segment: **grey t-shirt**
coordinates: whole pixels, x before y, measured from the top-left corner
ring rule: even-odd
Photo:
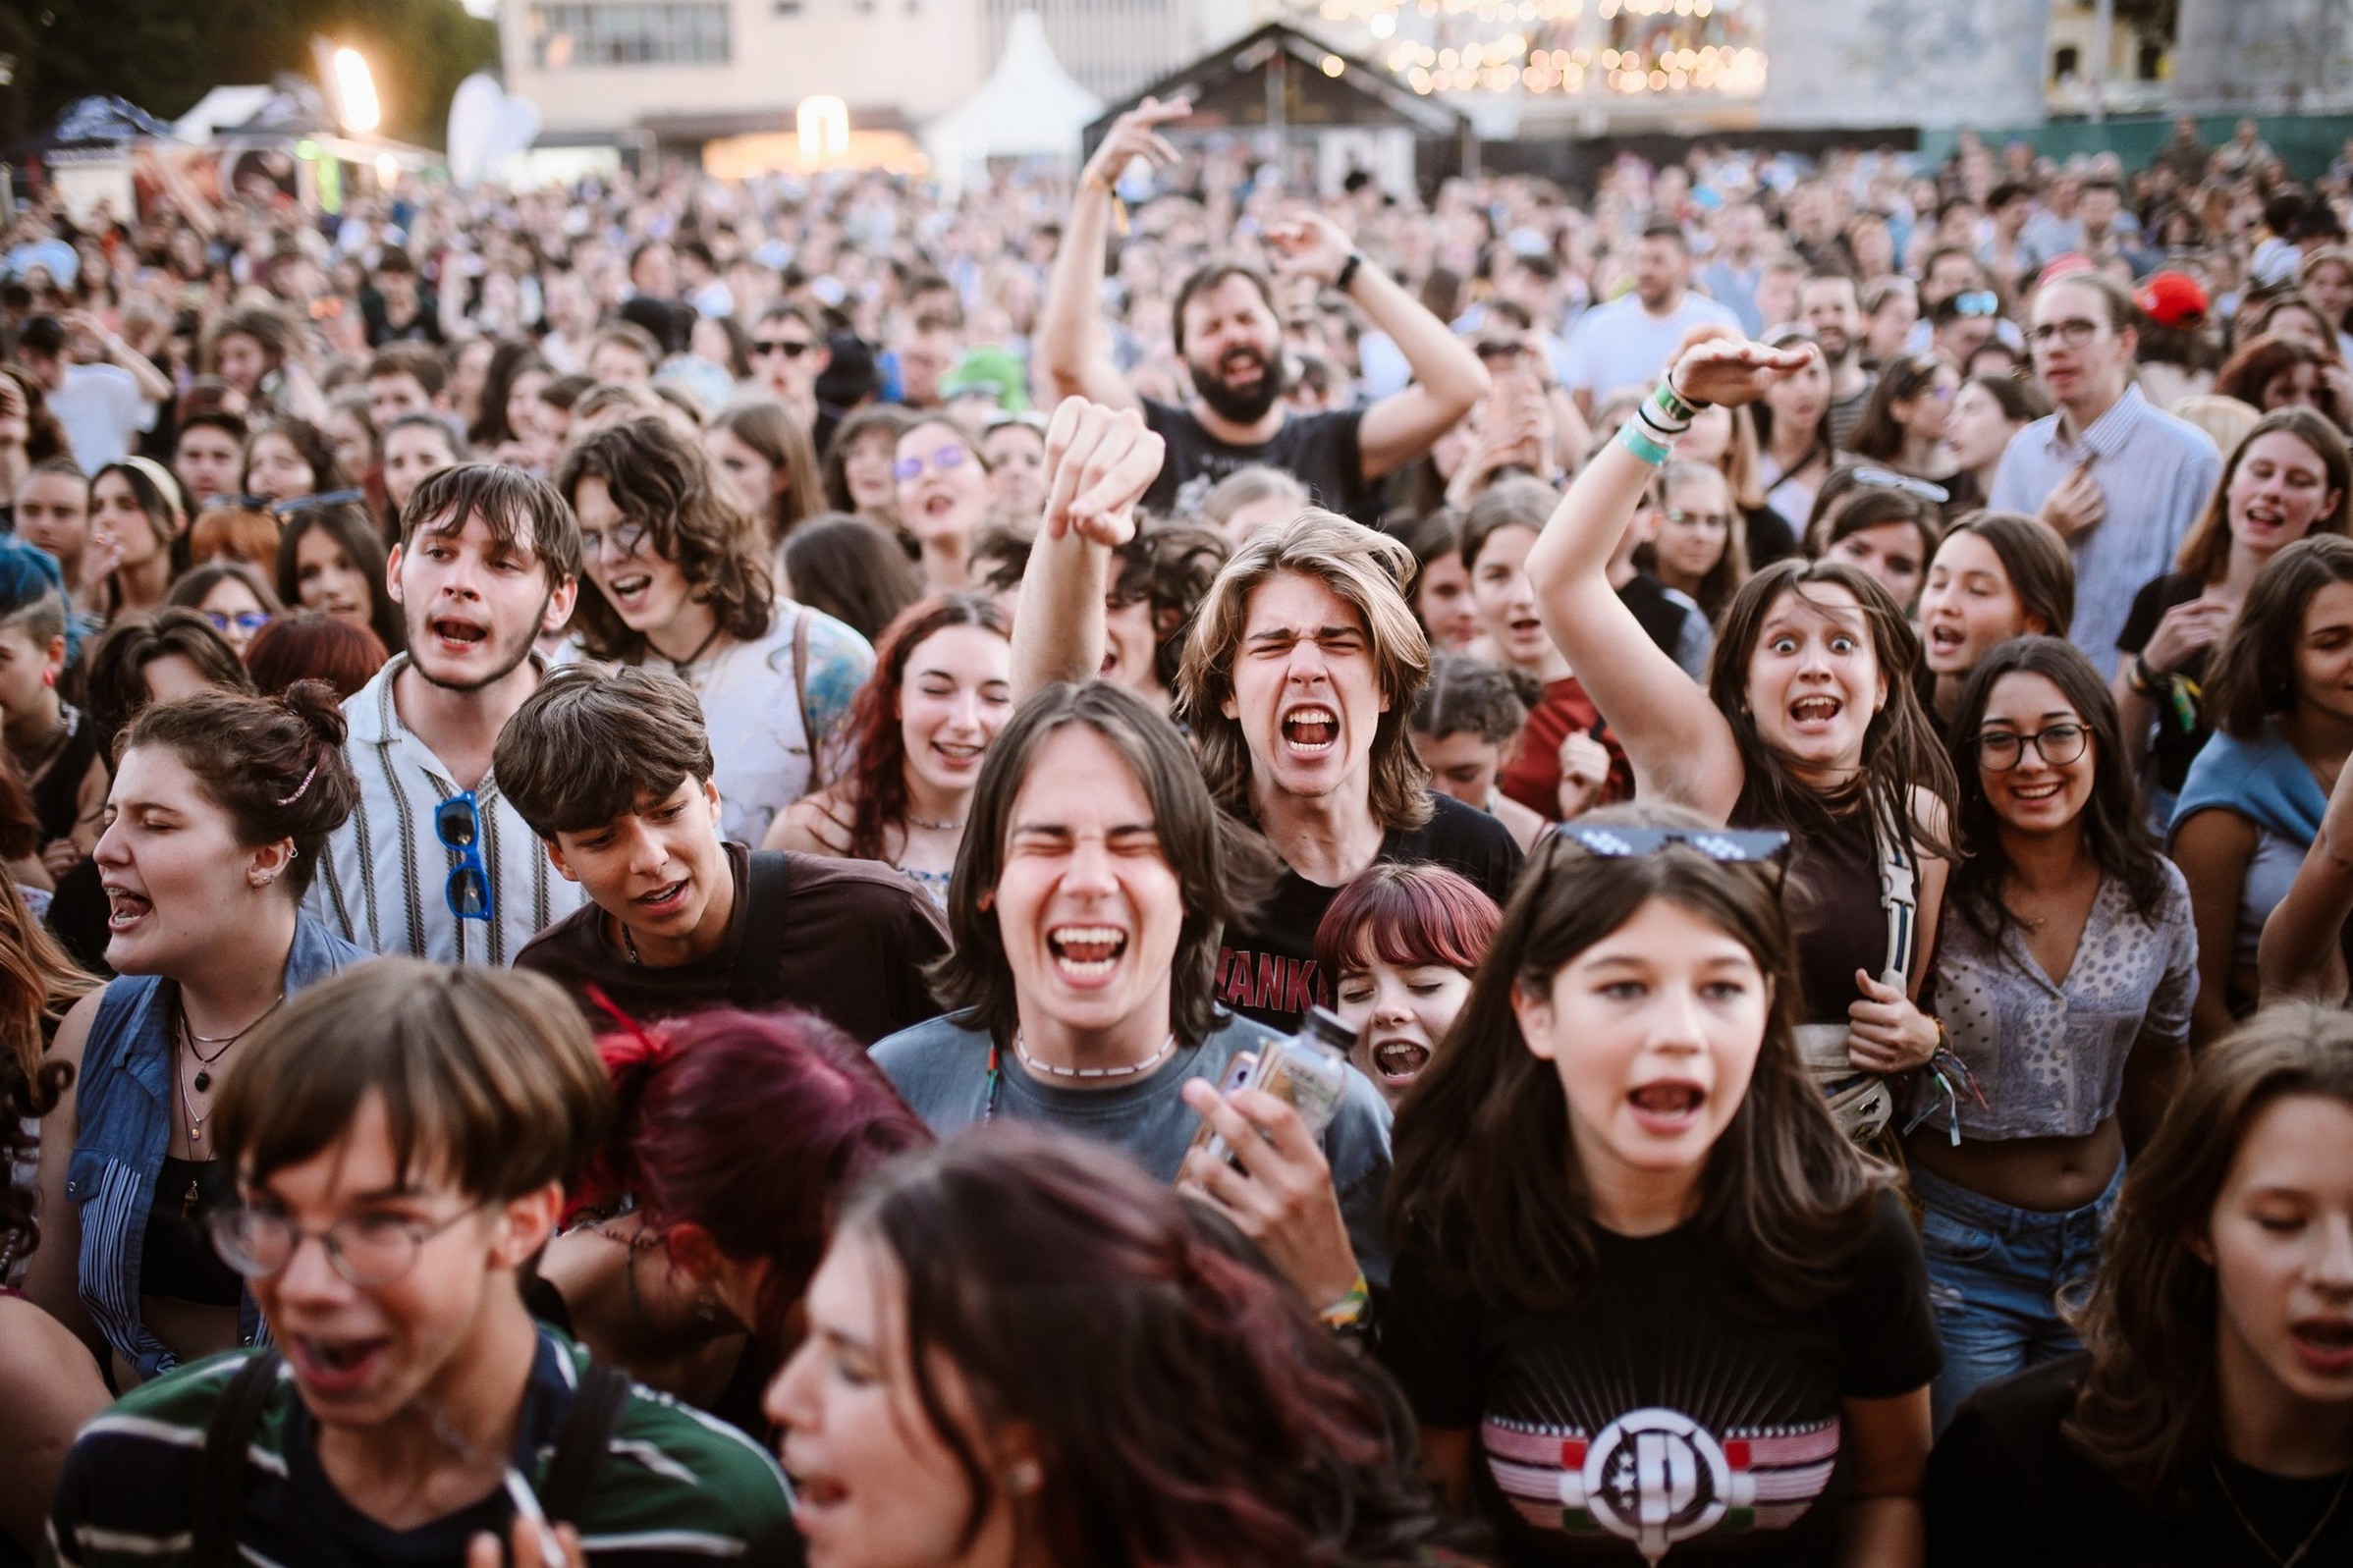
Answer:
[[[1178,1050],[1170,1061],[1140,1081],[1102,1089],[1066,1089],[1039,1079],[1003,1055],[997,1115],[1035,1122],[1119,1147],[1158,1180],[1173,1181],[1201,1122],[1179,1095],[1183,1082],[1197,1077],[1219,1085],[1232,1056],[1275,1038],[1273,1032],[1246,1018],[1221,1013],[1222,1023],[1199,1047]],[[966,1012],[926,1021],[878,1042],[869,1053],[908,1104],[942,1138],[986,1118],[988,1040]],[[1344,1100],[1322,1144],[1357,1261],[1370,1283],[1386,1288],[1390,1263],[1381,1212],[1392,1162],[1389,1108],[1374,1086],[1351,1066]]]

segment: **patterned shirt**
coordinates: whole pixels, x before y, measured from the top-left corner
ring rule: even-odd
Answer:
[[[1933,974],[1934,1005],[1949,1032],[1952,1049],[1974,1074],[1985,1105],[1960,1097],[1960,1135],[1984,1141],[2089,1134],[2115,1112],[2127,1059],[2140,1041],[2167,1047],[2185,1043],[2197,986],[2195,934],[2186,882],[2170,860],[2160,860],[2165,890],[2153,920],[2140,916],[2123,882],[2104,877],[2067,974],[2056,983],[2043,971],[2014,922],[1990,940],[1966,909],[1946,907]],[[1954,1122],[1950,1107],[1939,1100],[1928,1124],[1948,1131]]]
[[[2075,613],[2068,636],[2108,678],[2118,667],[2117,640],[2140,586],[2170,569],[2182,540],[2219,483],[2222,458],[2206,432],[2150,405],[2136,385],[2085,430],[2080,441],[2069,441],[2055,413],[2026,427],[2009,443],[1998,465],[1989,502],[1990,510],[2035,514],[2069,473],[2088,460],[2107,506],[2106,518],[2069,541],[2076,571]]]
[[[772,1459],[747,1437],[714,1419],[638,1386],[614,1428],[585,1514],[575,1521],[594,1568],[676,1568],[732,1560],[788,1519],[790,1490]],[[192,1495],[203,1480],[205,1430],[246,1353],[230,1353],[145,1383],[83,1428],[66,1463],[41,1557],[44,1568],[151,1568],[189,1558]],[[410,1530],[392,1531],[347,1502],[323,1469],[316,1450],[317,1425],[283,1370],[249,1446],[237,1544],[244,1562],[269,1568],[358,1568],[464,1561],[470,1537],[485,1530],[507,1540],[515,1513],[505,1491]],[[588,1355],[542,1326],[519,1421],[514,1463],[539,1486]]]
[[[358,802],[350,819],[333,834],[305,907],[331,930],[374,953],[413,955],[437,961],[504,967],[541,929],[585,901],[581,888],[553,871],[540,840],[486,773],[474,789],[481,828],[479,848],[492,890],[491,920],[460,919],[450,909],[445,885],[462,856],[442,843],[433,819],[439,803],[462,792],[444,762],[398,717],[394,683],[410,661],[399,654],[344,705],[348,728],[346,754],[358,783]]]

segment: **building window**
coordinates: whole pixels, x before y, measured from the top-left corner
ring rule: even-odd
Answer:
[[[533,8],[532,23],[535,63],[544,70],[557,71],[574,68],[650,65],[725,65],[732,59],[730,8],[726,0],[616,0],[612,3],[590,0],[586,3],[542,3]]]

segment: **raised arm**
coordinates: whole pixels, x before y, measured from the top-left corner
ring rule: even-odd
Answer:
[[[1610,583],[1609,568],[1656,467],[1619,439],[1606,446],[1584,468],[1549,520],[1525,564],[1546,629],[1623,746],[1643,796],[1674,799],[1721,821],[1729,814],[1744,779],[1730,727],[1707,693],[1651,640]],[[1736,405],[1754,400],[1770,382],[1803,365],[1812,350],[1777,351],[1703,328],[1677,356],[1669,380],[1685,399]]]
[[[1015,700],[1051,682],[1094,679],[1100,670],[1105,646],[1106,600],[1115,551],[1136,534],[1135,504],[1160,472],[1166,447],[1133,407],[1116,409],[1072,397],[1058,406],[1047,435],[1048,493],[1043,517],[1024,572],[1015,617],[1012,648]]]
[[[2353,919],[2353,767],[2340,769],[2319,831],[2289,890],[2266,921],[2258,951],[2263,1002],[2297,997],[2338,1006],[2347,999],[2348,981],[2342,946],[2346,924]]]
[[[1366,480],[1376,479],[1421,456],[1488,392],[1489,378],[1474,350],[1392,277],[1357,253],[1346,234],[1328,218],[1312,212],[1270,228],[1266,238],[1280,273],[1311,275],[1322,286],[1341,286],[1374,327],[1391,337],[1412,370],[1413,383],[1374,404],[1363,415],[1358,435],[1362,474]]]
[[[1116,121],[1080,174],[1037,326],[1038,356],[1055,397],[1078,396],[1117,408],[1137,406],[1136,395],[1113,362],[1101,318],[1105,259],[1120,174],[1139,155],[1163,168],[1176,161],[1176,150],[1159,133],[1159,127],[1190,113],[1187,102],[1164,103],[1150,97]]]

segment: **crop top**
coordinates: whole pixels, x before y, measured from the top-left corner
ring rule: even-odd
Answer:
[[[2185,880],[2170,860],[2160,862],[2165,888],[2153,920],[2139,915],[2122,881],[2104,878],[2069,970],[2057,984],[2045,974],[2014,924],[1990,941],[1971,912],[1954,903],[1946,909],[1932,976],[1933,998],[1927,1004],[1944,1021],[1952,1049],[1973,1073],[1986,1104],[1959,1097],[1959,1131],[1963,1137],[1986,1141],[2091,1134],[2115,1111],[2126,1062],[2138,1042],[2185,1043],[2197,985],[2195,933]],[[1941,1098],[1929,1112],[1928,1125],[1949,1132],[1955,1118]]]
[[[166,1157],[159,1172],[141,1247],[138,1280],[141,1293],[206,1306],[235,1310],[240,1304],[244,1279],[218,1257],[205,1226],[206,1216],[235,1195],[229,1163],[222,1161],[193,1162]]]

